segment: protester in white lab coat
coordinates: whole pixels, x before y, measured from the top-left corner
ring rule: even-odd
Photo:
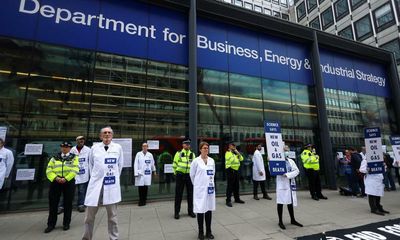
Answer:
[[[268,195],[265,188],[266,173],[265,170],[264,161],[261,152],[262,148],[262,144],[258,144],[252,158],[253,164],[253,197],[255,200],[259,200],[258,195],[258,185],[260,185],[261,190],[263,194],[263,198],[265,199],[272,200]]]
[[[148,192],[148,186],[151,186],[152,172],[155,174],[156,169],[155,166],[155,162],[152,154],[148,150],[148,144],[143,142],[142,147],[142,151],[138,152],[136,155],[134,163],[135,186],[138,186],[139,196],[139,201],[138,206],[142,206],[146,205],[147,196]]]
[[[193,184],[193,210],[197,215],[198,226],[199,230],[198,239],[204,239],[204,227],[203,223],[205,217],[206,227],[206,238],[210,239],[214,239],[211,229],[211,225],[212,213],[215,209],[215,187],[214,183],[215,169],[215,163],[212,158],[208,157],[209,149],[209,144],[205,142],[201,142],[199,146],[200,152],[200,156],[194,159],[191,165],[190,173],[190,177]]]
[[[283,208],[283,204],[286,204],[288,209],[291,220],[291,224],[301,227],[303,227],[303,225],[296,221],[294,215],[294,211],[293,206],[297,206],[296,185],[295,177],[298,176],[299,172],[298,168],[294,161],[288,157],[289,153],[289,147],[285,145],[284,150],[286,166],[286,173],[282,175],[278,175],[276,178],[276,186],[277,204],[277,208],[279,220],[279,227],[282,229],[286,229],[285,225],[284,225],[282,220]]]
[[[364,178],[365,188],[365,192],[368,196],[369,203],[371,211],[371,213],[383,216],[386,212],[388,214],[389,212],[383,209],[383,207],[380,203],[381,198],[384,194],[384,186],[383,181],[384,177],[382,173],[376,174],[370,174],[370,170],[367,164],[367,160],[365,159],[361,161],[360,172],[365,174]]]
[[[5,181],[9,176],[11,172],[14,162],[14,157],[12,152],[4,147],[4,140],[0,138],[0,188],[1,190]]]
[[[90,178],[85,200],[85,204],[87,207],[84,223],[85,223],[85,232],[82,238],[84,240],[89,240],[93,239],[93,233],[95,217],[96,214],[100,205],[104,205],[106,209],[108,218],[108,227],[109,239],[118,239],[117,207],[117,203],[121,201],[120,176],[123,166],[123,155],[122,148],[119,144],[112,142],[113,134],[111,127],[103,127],[100,132],[100,137],[102,142],[93,146],[89,157],[89,164]]]

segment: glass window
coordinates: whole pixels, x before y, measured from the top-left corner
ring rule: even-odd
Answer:
[[[325,0],[319,0],[319,4],[323,3]]]
[[[362,18],[354,23],[355,31],[356,33],[356,37],[357,41],[361,41],[371,36],[372,36],[372,27],[370,17],[370,15],[368,14]]]
[[[272,11],[270,9],[264,8],[264,13],[268,15],[272,15]]]
[[[395,39],[395,40],[389,42],[381,45],[380,47],[386,50],[394,52],[396,60],[399,61],[400,61],[400,41],[399,39]]]
[[[396,23],[395,22],[394,14],[391,7],[391,3],[389,2],[376,9],[373,13],[375,26],[378,32]]]
[[[285,7],[289,6],[288,5],[288,1],[286,0],[280,0],[280,4]]]
[[[338,32],[338,35],[345,38],[352,40],[354,40],[353,32],[352,27],[351,25]]]
[[[228,3],[232,3],[232,1],[230,0],[224,0],[224,2]]]
[[[332,8],[330,7],[327,9],[321,14],[322,28],[324,30],[333,25],[334,21],[332,10]]]
[[[274,11],[273,10],[274,17],[276,17],[280,18],[280,12]]]
[[[336,20],[337,21],[344,17],[345,16],[349,13],[348,2],[347,0],[338,0],[338,1],[334,3],[335,14]]]
[[[315,9],[317,6],[317,0],[309,0],[305,1],[307,2],[307,8],[309,14],[313,9]]]
[[[245,2],[244,5],[245,8],[251,10],[253,9],[253,5],[251,3]]]
[[[318,15],[317,17],[312,20],[309,24],[309,28],[310,27],[320,30],[321,29],[320,24],[320,20]]]
[[[289,20],[289,15],[282,13],[282,19],[287,20]]]
[[[262,11],[262,7],[258,6],[259,5],[254,5],[254,11],[261,13]]]
[[[279,0],[273,0],[271,1],[275,4],[279,4]]]
[[[294,0],[294,5],[295,5],[301,0]]]
[[[395,3],[394,1],[395,4],[394,3],[397,12],[398,19],[399,17],[400,19],[399,15],[400,17],[400,0],[395,0]]]
[[[359,7],[363,4],[367,2],[367,0],[350,0],[351,8],[353,10],[357,9]]]
[[[297,20],[298,22],[306,16],[306,13],[305,2],[300,3],[296,8],[297,18]]]
[[[238,6],[242,7],[243,5],[243,1],[241,0],[235,0],[235,5]]]

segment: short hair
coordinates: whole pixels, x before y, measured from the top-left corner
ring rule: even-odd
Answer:
[[[1,137],[0,139],[0,143],[4,144],[4,141]]]
[[[101,127],[100,133],[102,133],[104,129],[109,128],[110,129],[112,134],[113,134],[113,128],[112,130],[111,126],[106,126],[102,128]]]
[[[207,142],[203,141],[201,143],[200,141],[199,148],[200,149],[204,148],[203,147],[203,146],[207,145],[205,146],[209,146],[209,144]]]
[[[350,151],[354,151],[357,150],[353,147],[349,147],[348,150]]]
[[[148,143],[147,142],[143,142],[142,145],[143,147],[143,145],[147,145],[148,147]]]

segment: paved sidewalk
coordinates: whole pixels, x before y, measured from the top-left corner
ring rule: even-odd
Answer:
[[[400,191],[392,192],[386,192],[382,200],[383,206],[392,213],[385,216],[370,215],[367,199],[340,196],[337,191],[327,191],[323,192],[330,200],[313,201],[309,197],[308,192],[302,191],[298,193],[299,206],[295,210],[296,219],[305,226],[300,228],[290,225],[287,209],[284,209],[284,221],[288,230],[280,230],[277,224],[277,217],[275,200],[270,201],[262,199],[258,201],[252,199],[251,195],[243,196],[246,203],[242,205],[234,204],[234,208],[229,208],[224,205],[224,198],[217,198],[217,210],[213,214],[212,229],[216,239],[227,240],[236,240],[291,239],[301,236],[335,229],[352,227],[389,219],[400,218]],[[149,203],[145,208],[130,204],[119,206],[119,221],[120,239],[161,240],[195,240],[197,236],[197,220],[189,217],[183,211],[180,220],[173,219],[173,201]],[[74,211],[70,231],[62,231],[62,215],[59,216],[57,228],[48,234],[42,233],[46,226],[47,212],[42,212],[7,214],[0,215],[0,238],[5,240],[24,239],[32,240],[40,239],[75,240],[80,239],[83,232],[83,222],[84,214]],[[107,228],[106,213],[103,207],[96,216],[95,240],[107,240]],[[186,204],[181,208],[186,210]],[[275,194],[270,195],[275,199]]]

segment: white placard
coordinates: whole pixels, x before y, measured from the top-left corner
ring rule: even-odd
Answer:
[[[288,157],[292,159],[296,159],[296,152],[294,151],[289,151],[288,154],[289,152]]]
[[[17,169],[16,177],[16,181],[33,180],[34,180],[35,172],[35,168],[31,168],[33,169]]]
[[[260,153],[263,155],[265,155],[265,148],[263,147],[261,147]]]
[[[343,157],[343,152],[337,152],[336,156],[337,156],[338,159],[342,159],[344,156]]]
[[[209,153],[212,154],[219,154],[219,145],[210,145],[209,148]]]
[[[364,133],[365,137],[366,157],[368,166],[370,170],[370,174],[379,174],[384,173],[383,155],[383,151],[381,135],[380,129],[377,127],[373,127],[375,128],[365,128]]]
[[[27,155],[41,155],[43,150],[43,144],[26,144],[25,147],[24,154]]]
[[[397,165],[400,166],[400,136],[390,136],[390,141],[392,145],[393,156],[394,162],[397,162]]]
[[[286,167],[284,151],[283,152],[284,147],[284,143],[282,139],[280,124],[278,122],[274,122],[264,121],[265,140],[266,138],[267,155],[269,160],[269,164],[270,172],[272,176],[281,175],[286,173]]]
[[[164,164],[164,173],[174,173],[173,168],[173,164]]]
[[[159,150],[159,140],[147,140],[148,148],[150,150]]]
[[[0,127],[0,138],[4,140],[5,142],[6,139],[7,127],[1,126]]]
[[[122,148],[123,152],[124,162],[123,167],[131,167],[132,165],[132,139],[130,138],[114,138],[113,137],[112,142],[120,144]]]
[[[387,146],[386,145],[382,145],[382,149],[385,154],[387,151]]]

